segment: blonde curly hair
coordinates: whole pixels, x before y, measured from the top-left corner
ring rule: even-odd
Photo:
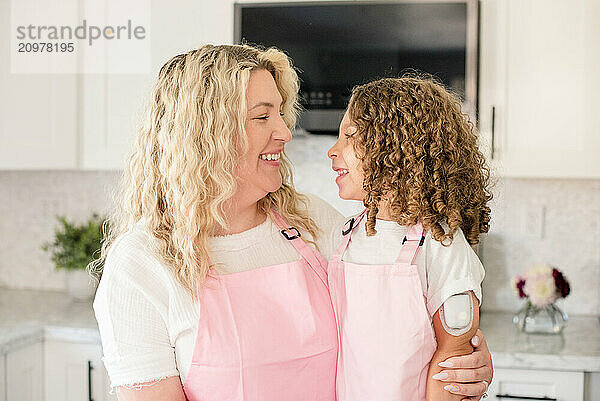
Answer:
[[[366,231],[368,235],[375,235],[375,221],[379,206],[386,204],[394,221],[400,224],[409,226],[419,222],[432,234],[433,238],[446,246],[451,244],[455,232],[460,227],[469,243],[473,245],[479,243],[479,234],[489,231],[490,209],[486,204],[493,198],[490,189],[490,173],[484,157],[478,148],[476,130],[466,114],[462,114],[460,100],[432,78],[420,76],[406,76],[399,78],[386,78],[355,87],[348,108],[349,117],[359,129],[350,136],[355,151],[362,164],[364,175],[363,187],[366,192],[364,204],[367,209]],[[449,233],[445,232],[442,226],[444,222],[449,226]]]
[[[288,57],[276,48],[262,49],[246,45],[206,45],[198,49],[173,57],[161,68],[148,105],[144,121],[138,131],[117,191],[114,195],[115,208],[104,225],[104,235],[100,258],[87,265],[89,272],[99,279],[109,250],[117,238],[132,228],[143,217],[145,221],[145,228],[155,241],[148,245],[150,250],[171,269],[178,281],[193,294],[196,285],[200,288],[210,270],[207,240],[217,227],[227,229],[225,204],[236,192],[235,165],[248,148],[244,126],[247,108],[245,95],[251,71],[263,69],[270,72],[283,99],[282,109],[287,127],[294,128],[299,109],[297,97],[299,84],[297,75]],[[307,211],[308,199],[294,190],[291,165],[286,155],[282,152],[280,169],[283,185],[276,191],[268,194],[258,202],[259,210],[269,215],[276,209],[288,223],[311,234],[315,240],[319,230]]]

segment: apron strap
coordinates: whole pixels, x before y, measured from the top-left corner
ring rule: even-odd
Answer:
[[[206,279],[212,278],[216,278],[218,275],[211,259],[209,255],[207,258],[209,264],[209,268],[207,274]],[[199,299],[200,286],[197,280],[195,283],[194,290],[197,299]]]
[[[324,284],[328,289],[328,285],[325,267],[324,267],[315,254],[301,237],[300,232],[294,227],[289,226],[275,210],[271,210],[275,224],[281,229],[281,233],[291,244],[307,263],[310,267]]]
[[[411,264],[410,265],[414,264],[414,261],[419,250],[423,244],[425,239],[422,226],[419,222],[409,228],[406,235],[403,240],[401,249],[395,263]]]
[[[340,261],[344,252],[345,252],[351,239],[351,236],[353,232],[359,225],[363,218],[366,214],[367,210],[366,207],[360,214],[348,220],[344,225],[342,229],[342,234],[343,236],[342,240],[334,254],[332,258],[333,260]]]

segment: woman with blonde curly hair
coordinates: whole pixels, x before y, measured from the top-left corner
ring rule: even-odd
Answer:
[[[336,180],[341,198],[363,201],[366,208],[345,225],[339,247],[329,262],[329,284],[341,336],[337,383],[338,398],[344,400],[461,400],[464,394],[479,396],[482,384],[458,384],[460,377],[443,370],[446,358],[473,352],[469,340],[478,328],[478,313],[484,269],[470,245],[478,244],[480,234],[488,231],[490,216],[489,171],[477,145],[477,136],[467,116],[461,112],[460,101],[432,79],[407,76],[400,78],[386,78],[354,88],[348,108],[340,125],[338,140],[328,152],[338,176]],[[487,391],[487,379],[483,385]]]
[[[305,196],[295,191],[284,145],[290,140],[298,109],[298,78],[286,55],[275,49],[264,50],[245,45],[206,46],[172,58],[160,70],[145,121],[137,133],[103,243],[102,256],[93,266],[104,266],[94,305],[104,352],[103,360],[120,400],[262,400],[334,400],[338,336],[327,282],[326,259],[332,252],[331,234],[343,218],[334,208],[315,196]],[[478,356],[489,362],[489,353],[483,342]],[[465,369],[473,363],[462,359]]]

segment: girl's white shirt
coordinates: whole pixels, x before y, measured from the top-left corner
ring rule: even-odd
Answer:
[[[430,318],[450,296],[472,290],[481,304],[482,296],[481,286],[485,273],[483,266],[477,255],[467,241],[460,227],[453,237],[453,241],[449,246],[445,247],[439,242],[433,239],[430,232],[426,233],[423,245],[417,254],[415,261]],[[402,242],[408,230],[408,226],[402,226],[392,221],[376,219],[375,228],[377,232],[374,236],[367,236],[365,225],[367,217],[363,218],[352,234],[351,240],[341,260],[352,263],[367,265],[371,264],[378,265],[393,264],[398,256]],[[339,244],[341,240],[341,229],[331,231],[334,236],[331,242]],[[449,232],[449,226],[441,224],[445,232]]]

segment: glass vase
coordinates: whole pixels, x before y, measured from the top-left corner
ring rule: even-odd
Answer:
[[[541,307],[535,306],[528,299],[525,304],[514,316],[513,321],[521,331],[527,333],[556,334],[561,332],[567,324],[568,318],[567,314],[560,310],[554,303]]]

